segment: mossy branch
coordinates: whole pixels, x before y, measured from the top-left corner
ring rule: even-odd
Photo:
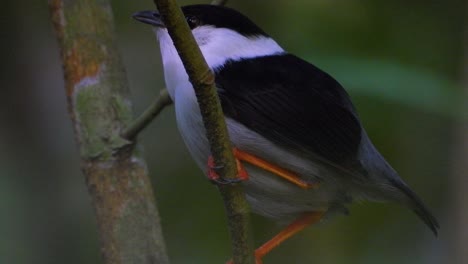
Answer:
[[[156,263],[165,264],[169,263],[159,222],[159,217],[145,162],[135,144],[119,136],[131,120],[132,114],[128,86],[123,66],[116,46],[111,8],[108,0],[50,0],[49,4],[51,17],[61,51],[61,57],[63,65],[68,106],[80,152],[82,167],[97,219],[101,252],[105,263],[110,264],[149,264]]]
[[[175,0],[154,0],[187,72],[196,94],[210,146],[211,152],[216,165],[220,168],[219,173],[221,178],[229,179],[233,179],[237,177],[237,170],[223,114],[218,96],[216,91],[214,75],[208,66],[186,22],[182,12]],[[220,185],[219,189],[224,200],[233,247],[233,259],[235,264],[253,264],[254,260],[251,229],[250,228],[249,209],[244,194],[242,185]]]

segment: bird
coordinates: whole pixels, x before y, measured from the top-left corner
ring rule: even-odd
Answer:
[[[397,203],[411,210],[437,235],[439,227],[438,221],[412,189],[405,183],[372,143],[363,126],[350,97],[341,84],[328,74],[312,64],[286,51],[269,35],[245,15],[229,7],[199,4],[181,7],[187,23],[209,67],[214,74],[217,93],[219,97],[239,171],[239,178],[244,186],[246,198],[253,212],[289,225],[255,251],[256,263],[262,263],[262,258],[275,247],[306,227],[335,215],[348,214],[347,206],[355,201],[365,200]],[[133,18],[153,27],[159,43],[166,87],[175,107],[176,122],[182,138],[192,157],[204,174],[213,181],[222,184],[213,165],[209,144],[194,90],[181,60],[159,13],[153,9],[134,13]]]

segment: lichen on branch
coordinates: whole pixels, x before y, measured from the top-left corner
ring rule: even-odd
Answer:
[[[145,162],[137,150],[136,144],[119,136],[132,119],[131,105],[128,86],[125,73],[115,41],[112,12],[108,0],[49,0],[50,13],[60,50],[64,73],[65,86],[69,112],[74,128],[76,140],[80,150],[81,165],[86,179],[86,183],[95,211],[99,233],[101,253],[105,264],[119,264],[136,263],[147,264],[158,263],[165,264],[169,263],[159,222],[159,215],[154,201],[154,197]]]

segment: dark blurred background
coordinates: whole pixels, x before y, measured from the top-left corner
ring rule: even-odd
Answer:
[[[423,199],[441,222],[440,236],[436,238],[409,210],[390,204],[362,203],[351,206],[351,216],[340,216],[329,222],[310,228],[287,242],[265,258],[265,264],[292,263],[338,264],[351,263],[378,264],[467,263],[462,258],[468,233],[463,217],[467,217],[465,197],[468,156],[467,101],[468,77],[467,0],[347,0],[275,0],[265,1],[230,0],[229,6],[237,8],[257,22],[286,49],[315,64],[337,78],[349,91],[371,138],[390,163]],[[94,216],[79,164],[79,157],[67,112],[58,48],[51,27],[46,1],[2,1],[0,21],[1,78],[0,117],[0,263],[33,263],[42,264],[65,263],[101,263]],[[202,175],[191,160],[176,130],[173,108],[169,106],[141,136],[155,189],[170,257],[173,263],[224,263],[231,255],[223,207],[216,189]],[[135,113],[141,113],[164,86],[158,47],[150,28],[131,19],[131,14],[136,11],[155,8],[151,0],[139,1],[112,1],[120,50],[126,67],[134,101]],[[254,215],[253,220],[257,245],[265,241],[279,230],[277,224]],[[181,5],[201,2],[179,0]]]

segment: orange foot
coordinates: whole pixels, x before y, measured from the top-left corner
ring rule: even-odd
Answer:
[[[213,182],[219,184],[231,184],[238,183],[245,180],[248,180],[249,177],[247,172],[241,162],[236,157],[236,164],[238,173],[238,177],[233,179],[229,179],[223,178],[220,177],[217,171],[222,167],[215,165],[215,163],[214,159],[211,155],[208,159],[208,178]]]

